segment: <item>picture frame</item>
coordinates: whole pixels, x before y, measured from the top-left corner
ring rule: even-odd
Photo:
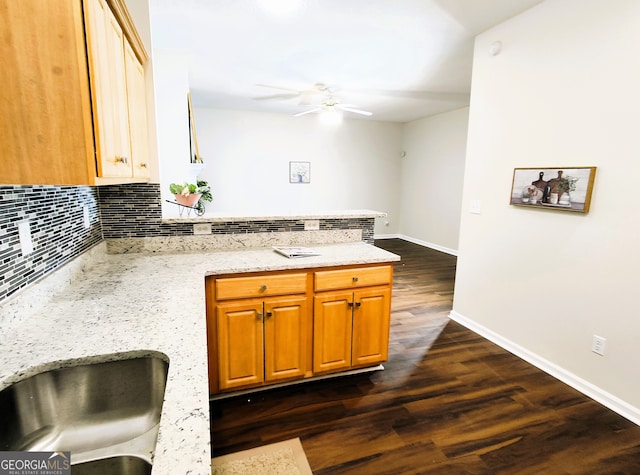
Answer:
[[[188,92],[187,95],[188,117],[189,133],[190,159],[190,163],[203,163],[202,158],[199,152],[194,119],[193,111],[190,92]]]
[[[289,161],[289,182],[297,184],[310,184],[310,162]]]
[[[572,212],[585,213],[589,212],[596,171],[596,166],[587,166],[583,167],[562,167],[514,168],[510,199],[510,205],[538,209],[547,209]]]

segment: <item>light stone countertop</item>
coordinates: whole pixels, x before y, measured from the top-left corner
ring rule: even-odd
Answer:
[[[363,242],[313,246],[322,255],[291,260],[269,249],[256,249],[214,252],[107,254],[104,242],[0,306],[0,389],[39,372],[85,362],[96,362],[162,353],[169,361],[169,370],[153,467],[153,475],[210,474],[209,406],[204,279],[206,275],[399,261],[401,257]]]

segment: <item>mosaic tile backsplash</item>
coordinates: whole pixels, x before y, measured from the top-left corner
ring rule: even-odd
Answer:
[[[97,187],[45,186],[20,186],[0,185],[0,303],[11,295],[78,256],[104,239],[111,239],[165,236],[193,236],[193,223],[162,222],[160,184],[129,184]],[[297,219],[285,220],[274,220],[219,222],[211,223],[213,235],[304,231],[304,221]],[[374,243],[374,218],[329,218],[320,220],[320,231],[362,229],[362,241]],[[29,221],[34,251],[26,256],[22,255],[18,226],[22,221]],[[87,210],[89,227],[85,227],[85,206]]]
[[[27,186],[9,186],[1,185],[0,190],[0,302],[23,288],[76,257],[102,240],[97,191],[93,187]],[[18,228],[18,223],[28,221],[33,245],[33,252],[23,257]],[[88,221],[89,227],[85,227],[85,206],[88,213]]]
[[[99,187],[102,226],[105,239],[165,236],[193,236],[193,223],[162,222],[160,184],[129,184]],[[300,219],[280,220],[261,220],[222,222],[211,222],[211,234],[233,234],[304,231],[304,220]],[[320,220],[320,230],[362,229],[362,240],[373,244],[375,218],[328,218]]]

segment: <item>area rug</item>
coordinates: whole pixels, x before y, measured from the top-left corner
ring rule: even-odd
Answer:
[[[288,440],[213,458],[211,462],[212,475],[258,474],[263,475],[313,475],[299,438]]]

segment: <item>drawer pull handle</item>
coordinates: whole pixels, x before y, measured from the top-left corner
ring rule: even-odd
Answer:
[[[265,285],[261,285],[260,290],[261,291],[263,292],[267,290],[267,286]]]
[[[358,277],[356,276],[355,275],[352,279],[353,282],[358,282]]]

